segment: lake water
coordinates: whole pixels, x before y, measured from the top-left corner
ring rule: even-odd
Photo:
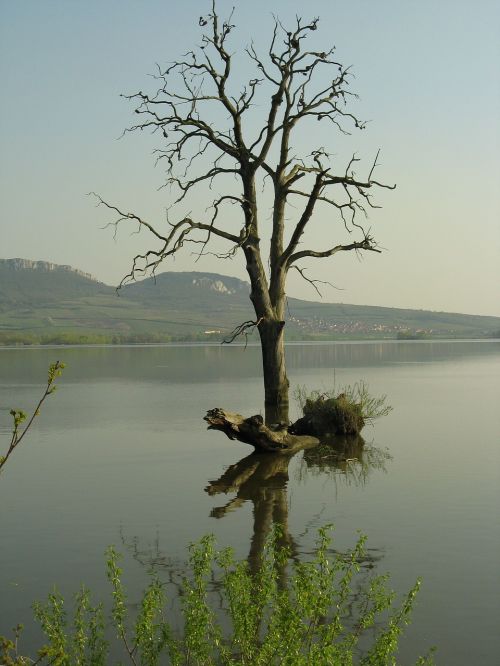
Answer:
[[[261,412],[263,397],[258,347],[188,346],[0,349],[0,448],[7,448],[11,407],[31,408],[40,394],[48,364],[59,358],[68,364],[58,392],[47,403],[32,432],[8,462],[0,479],[0,634],[21,621],[26,625],[24,646],[30,650],[38,639],[29,608],[33,599],[44,599],[53,586],[70,596],[83,581],[103,599],[107,592],[103,552],[112,543],[124,554],[123,567],[132,602],[137,599],[152,563],[166,574],[182,570],[186,545],[207,533],[214,532],[220,545],[232,545],[240,558],[256,552],[271,517],[287,522],[290,541],[299,556],[310,552],[317,527],[327,523],[335,524],[335,548],[341,550],[354,545],[358,529],[367,534],[372,562],[378,572],[390,571],[393,588],[402,594],[422,575],[423,584],[411,625],[402,643],[401,662],[410,663],[430,646],[438,646],[437,663],[456,666],[498,664],[500,604],[500,341],[413,342],[297,344],[286,347],[291,387],[327,388],[365,380],[373,394],[386,394],[394,411],[363,431],[366,449],[347,451],[342,461],[314,456],[313,452],[298,453],[279,474],[270,473],[266,459],[257,463],[256,482],[234,486],[234,476],[249,469],[250,447],[206,430],[202,418],[208,409],[219,406],[248,415]]]

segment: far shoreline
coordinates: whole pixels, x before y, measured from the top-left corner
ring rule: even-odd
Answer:
[[[234,342],[230,344],[225,344],[220,341],[175,341],[171,342],[111,343],[33,344],[0,345],[0,351],[59,349],[123,349],[138,348],[207,347],[215,347],[228,348],[233,347],[244,348],[248,347],[261,348],[258,341],[245,343],[241,342]],[[413,339],[381,338],[307,340],[293,340],[285,342],[285,346],[318,346],[341,345],[386,344],[423,344],[446,343],[500,343],[500,339],[495,337],[473,338],[445,338],[437,338]]]

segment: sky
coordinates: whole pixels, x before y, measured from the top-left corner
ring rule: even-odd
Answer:
[[[285,25],[293,24],[296,15],[321,19],[309,45],[319,52],[335,44],[337,58],[356,74],[350,88],[360,96],[353,109],[360,118],[370,121],[365,131],[342,137],[320,123],[297,138],[297,152],[328,145],[339,162],[354,151],[361,159],[360,174],[367,172],[377,150],[381,148],[379,179],[398,185],[395,191],[381,190],[368,226],[384,251],[380,255],[347,253],[307,264],[308,276],[334,284],[321,289],[325,301],[481,314],[500,315],[500,4],[495,0],[352,0],[348,3],[335,0],[220,2],[216,6],[223,17],[235,6],[231,47],[238,55],[253,40],[257,49],[266,51],[275,13]],[[86,194],[93,191],[125,210],[135,212],[163,229],[172,194],[164,187],[164,168],[155,165],[153,150],[162,144],[144,132],[120,136],[134,121],[133,106],[119,95],[152,88],[155,64],[168,64],[200,42],[199,16],[210,9],[207,1],[135,0],[0,0],[0,75],[2,90],[0,113],[0,258],[20,257],[72,265],[109,284],[117,284],[130,267],[132,256],[147,246],[147,238],[124,229],[116,236],[104,226],[113,219]],[[209,271],[246,278],[242,255],[225,262],[208,255],[199,259],[188,249],[163,265],[163,269]],[[345,240],[341,225],[333,226],[318,215],[308,233],[307,242],[317,250]],[[290,275],[287,288],[289,295],[318,301],[317,293],[296,274]],[[202,215],[210,203],[201,192],[185,204]],[[237,56],[242,78],[253,76],[247,63]],[[253,116],[266,109],[263,99]]]

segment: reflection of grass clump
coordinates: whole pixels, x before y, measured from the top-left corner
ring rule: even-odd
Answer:
[[[374,397],[369,394],[367,385],[363,382],[358,382],[353,385],[345,386],[337,395],[335,389],[326,392],[314,391],[307,393],[305,387],[300,387],[296,390],[295,395],[302,409],[303,417],[300,421],[299,430],[318,436],[329,434],[358,435],[366,423],[389,413],[392,408],[386,404],[386,396]]]
[[[326,474],[334,480],[336,486],[338,481],[349,485],[364,485],[372,471],[376,470],[387,473],[386,465],[392,458],[386,450],[370,445],[366,446],[361,435],[351,436],[342,436],[337,435],[330,437],[324,436],[318,446],[305,450],[297,473],[299,480],[306,472],[313,476]]]

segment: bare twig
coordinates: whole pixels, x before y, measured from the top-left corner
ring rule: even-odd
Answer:
[[[318,284],[322,284],[327,285],[333,288],[339,290],[343,288],[337,287],[328,281],[319,280],[310,278],[305,275],[305,270],[294,264],[290,267],[297,270],[300,274],[302,278],[312,286],[320,297],[322,298],[322,294],[317,286]]]

